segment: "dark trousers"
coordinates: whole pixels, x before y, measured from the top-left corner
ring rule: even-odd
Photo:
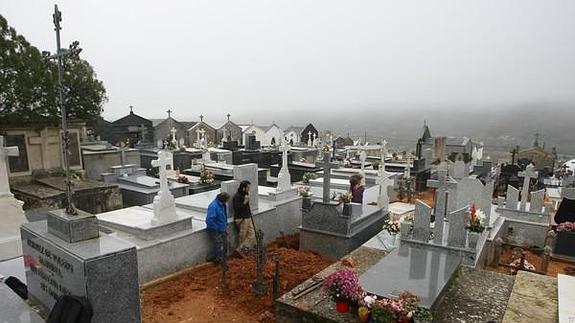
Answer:
[[[228,253],[228,247],[227,232],[220,232],[211,229],[207,229],[208,234],[210,239],[212,243],[212,248],[207,258],[208,261],[216,261],[217,263],[222,264],[224,260]]]

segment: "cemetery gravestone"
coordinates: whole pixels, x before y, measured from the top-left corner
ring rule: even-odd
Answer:
[[[329,203],[331,199],[330,193],[331,185],[331,170],[334,169],[339,168],[339,164],[330,162],[329,153],[323,153],[323,162],[317,164],[318,167],[322,167],[324,172],[323,179],[323,203]]]
[[[533,164],[529,164],[526,168],[524,172],[519,172],[518,175],[524,177],[524,179],[521,196],[520,209],[521,211],[525,211],[526,209],[527,198],[529,193],[530,182],[531,178],[537,178],[538,174],[539,173],[535,171],[535,168]]]
[[[176,219],[176,210],[174,197],[170,191],[168,185],[166,170],[166,166],[168,165],[167,152],[162,150],[163,151],[158,152],[158,159],[152,161],[152,167],[159,167],[160,186],[160,190],[154,198],[153,206],[154,210],[154,215],[150,222],[154,225],[167,222]]]
[[[233,176],[234,180],[240,181],[247,180],[251,183],[250,188],[249,196],[250,200],[250,206],[253,212],[259,208],[258,189],[258,165],[253,163],[252,164],[238,165],[233,167]]]
[[[415,212],[413,228],[413,239],[418,241],[427,242],[429,241],[430,235],[431,208],[423,202],[417,199],[415,207]]]
[[[540,213],[544,212],[542,210],[544,203],[545,189],[543,189],[531,193],[530,212],[536,213]]]
[[[506,208],[508,209],[517,210],[518,203],[519,197],[519,190],[514,187],[510,185],[509,184],[507,189],[506,204]]]
[[[466,244],[467,231],[466,227],[468,223],[468,219],[469,211],[467,206],[463,208],[449,214],[449,221],[448,242],[448,246],[464,248]]]
[[[291,189],[291,177],[289,172],[288,163],[288,152],[290,148],[285,139],[282,139],[282,144],[279,149],[282,153],[282,166],[279,172],[278,177],[278,183],[277,187],[278,191],[287,191]]]
[[[44,311],[48,312],[54,305],[59,296],[67,294],[86,298],[93,309],[94,314],[91,322],[97,323],[112,322],[140,322],[140,311],[138,277],[136,250],[134,246],[107,235],[72,243],[68,242],[48,233],[48,225],[46,221],[41,221],[24,224],[21,229],[21,233],[29,297],[33,301],[41,305]]]

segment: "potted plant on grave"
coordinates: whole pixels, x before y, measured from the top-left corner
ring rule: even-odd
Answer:
[[[200,183],[203,184],[212,184],[214,181],[214,177],[212,172],[206,169],[203,169],[200,173]]]
[[[310,187],[306,186],[298,188],[298,193],[302,198],[302,209],[309,210],[311,207],[311,200],[312,192],[310,191]]]
[[[483,223],[485,218],[485,214],[480,210],[476,208],[474,204],[471,204],[469,211],[469,223],[467,227],[468,233],[468,248],[475,249],[478,241],[481,234],[485,229]]]
[[[342,214],[346,216],[351,216],[352,214],[352,208],[350,202],[351,204],[352,198],[352,193],[350,192],[346,192],[344,193],[340,193],[338,197],[338,201],[343,204],[343,210]]]
[[[326,277],[322,285],[325,291],[335,304],[336,310],[340,313],[344,313],[348,312],[351,304],[358,304],[364,295],[364,289],[360,286],[358,276],[354,271],[346,269],[342,269],[331,274]]]
[[[305,184],[310,184],[310,181],[316,179],[317,177],[315,173],[313,173],[307,172],[303,174],[302,178],[302,182]]]

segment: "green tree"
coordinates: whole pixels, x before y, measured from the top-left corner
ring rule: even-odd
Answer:
[[[40,51],[29,43],[10,26],[5,18],[0,15],[0,124],[7,125],[15,125],[30,124],[40,127],[50,125],[58,125],[61,117],[58,105],[58,85],[57,62],[45,59]],[[92,124],[98,119],[102,111],[102,105],[107,99],[105,89],[102,82],[98,80],[96,74],[90,64],[84,60],[77,58],[65,59],[63,82],[67,115],[72,120],[82,120]]]

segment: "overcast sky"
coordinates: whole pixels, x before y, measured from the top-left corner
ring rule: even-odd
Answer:
[[[539,101],[575,102],[575,0],[541,0],[413,1],[265,0],[145,1],[63,0],[58,2],[63,15],[63,45],[78,39],[84,50],[81,55],[92,64],[107,89],[109,101],[105,106],[104,118],[113,120],[127,114],[129,105],[134,105],[136,113],[149,118],[162,118],[169,107],[177,119],[194,120],[200,113],[215,124],[223,121],[228,111],[236,122],[270,123],[274,120],[285,126],[293,122],[302,124],[325,113],[347,119],[360,110],[365,115],[374,110],[421,108],[440,111],[442,107],[475,108],[485,106],[495,107]],[[42,50],[54,50],[55,40],[52,22],[53,2],[42,0],[0,0],[0,12],[17,31]]]

